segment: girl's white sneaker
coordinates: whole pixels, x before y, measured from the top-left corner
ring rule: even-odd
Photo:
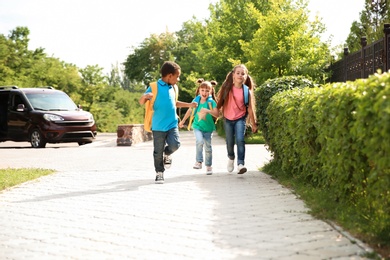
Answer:
[[[234,160],[228,159],[227,170],[228,172],[232,172],[234,169]]]
[[[202,167],[202,163],[200,162],[196,162],[194,166],[193,165],[193,169],[201,169]]]
[[[248,171],[247,170],[247,169],[244,165],[240,164],[238,166],[238,174],[243,174]]]

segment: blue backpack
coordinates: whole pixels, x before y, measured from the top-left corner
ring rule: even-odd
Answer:
[[[248,109],[249,103],[249,87],[247,85],[243,84],[243,88],[244,102],[245,105]],[[223,100],[225,100],[227,94],[226,90],[223,97]]]
[[[244,84],[243,87],[244,99],[244,103],[247,108],[249,105],[249,88],[248,86]]]

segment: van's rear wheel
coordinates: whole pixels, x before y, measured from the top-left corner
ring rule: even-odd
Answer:
[[[92,143],[91,141],[85,141],[81,142],[78,142],[79,146],[80,146]]]
[[[30,142],[32,147],[35,148],[45,148],[46,144],[46,142],[44,138],[38,129],[34,129],[31,133],[30,138]]]

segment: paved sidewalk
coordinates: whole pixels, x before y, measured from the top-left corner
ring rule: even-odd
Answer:
[[[0,259],[289,259],[365,259],[363,254],[371,249],[344,232],[324,222],[311,217],[302,201],[267,175],[257,170],[270,159],[270,155],[262,145],[247,145],[247,174],[226,173],[226,151],[223,138],[215,137],[213,141],[214,165],[214,175],[206,176],[205,169],[197,170],[192,169],[195,156],[194,138],[191,133],[185,132],[181,134],[182,146],[173,156],[173,165],[165,174],[165,185],[155,185],[152,157],[152,141],[129,147],[115,147],[115,137],[81,147],[34,149],[0,149],[1,157],[0,167],[36,167],[57,169],[58,173],[41,178],[0,193]],[[20,155],[27,152],[30,156]]]

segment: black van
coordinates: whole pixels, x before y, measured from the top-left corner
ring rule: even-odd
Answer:
[[[79,108],[66,93],[56,90],[51,87],[43,88],[19,88],[15,86],[9,87],[0,87],[0,142],[7,141],[29,141],[34,148],[44,148],[47,143],[55,143],[76,142],[80,145],[90,143],[95,139],[97,132],[96,125],[92,114]]]

